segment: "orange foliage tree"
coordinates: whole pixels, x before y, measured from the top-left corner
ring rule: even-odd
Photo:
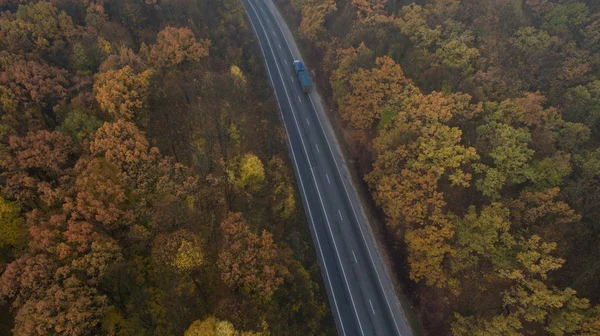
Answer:
[[[161,30],[158,34],[156,43],[151,48],[148,57],[148,63],[157,68],[164,68],[176,66],[184,62],[198,62],[200,59],[209,55],[209,49],[211,42],[205,39],[197,40],[193,32],[188,27],[178,28],[168,26]]]
[[[221,272],[221,276],[224,282],[236,289],[240,288],[257,294],[262,297],[270,297],[284,281],[284,277],[288,275],[287,267],[281,261],[283,251],[275,245],[269,232],[263,231],[261,235],[254,234],[242,218],[241,213],[231,213],[226,220],[221,223],[221,229],[224,235],[223,247],[218,259],[217,264]]]
[[[442,265],[445,257],[455,253],[450,244],[454,232],[444,210],[446,202],[438,188],[442,178],[447,178],[455,186],[469,186],[470,174],[465,172],[468,164],[478,159],[475,149],[464,147],[461,143],[461,130],[447,125],[453,117],[470,116],[476,107],[469,105],[469,95],[454,95],[446,96],[435,92],[429,95],[415,95],[410,103],[395,116],[376,139],[375,144],[378,154],[373,170],[366,178],[374,193],[375,200],[383,209],[388,218],[387,225],[394,231],[403,234],[409,250],[409,263],[411,270],[411,277],[416,280],[425,280],[428,284],[443,287],[448,286],[448,280]]]
[[[323,26],[326,16],[337,10],[335,0],[326,0],[324,1],[310,0],[302,5],[302,20],[299,27],[300,34],[310,40],[315,41],[323,37],[325,30]]]
[[[33,108],[44,108],[52,106],[66,96],[67,87],[69,83],[66,76],[68,71],[54,67],[42,62],[21,60],[13,63],[3,72],[0,72],[0,102],[3,109],[16,115],[18,108],[28,109]]]
[[[106,111],[115,119],[123,118],[127,120],[131,119],[138,113],[146,107],[149,91],[150,84],[149,80],[152,74],[152,70],[147,70],[139,74],[135,74],[132,68],[128,65],[119,70],[109,70],[103,73],[100,73],[95,76],[94,90],[96,99],[102,110]]]
[[[404,75],[403,69],[388,57],[382,57],[376,59],[376,67],[370,70],[361,69],[351,76],[349,93],[340,105],[340,112],[344,120],[348,121],[359,139],[364,142],[368,142],[373,135],[374,128],[386,110],[396,111],[402,107],[412,95],[418,91]]]

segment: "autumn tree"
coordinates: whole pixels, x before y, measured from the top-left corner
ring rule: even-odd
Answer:
[[[302,20],[299,27],[299,30],[303,37],[312,41],[316,41],[323,38],[325,31],[324,27],[325,19],[328,15],[337,10],[336,4],[334,0],[319,1],[313,0],[307,0],[302,6]]]
[[[148,57],[148,63],[157,68],[166,68],[176,66],[185,62],[197,62],[209,55],[209,49],[211,42],[205,39],[197,40],[193,32],[188,27],[178,28],[167,26],[158,33],[156,43],[151,48]]]
[[[465,318],[457,314],[457,319],[454,323],[452,329],[455,335],[519,335],[524,331],[533,328],[532,324],[541,327],[550,335],[561,335],[581,331],[583,323],[590,318],[587,312],[590,308],[589,300],[578,298],[572,288],[560,289],[547,285],[548,272],[559,269],[565,261],[552,255],[557,244],[543,242],[540,237],[535,235],[520,241],[521,251],[517,253],[515,263],[499,270],[500,277],[513,283],[509,289],[503,293],[503,304],[508,314],[495,316],[491,321],[481,318]],[[592,320],[598,320],[596,315]]]
[[[240,163],[239,174],[239,182],[241,187],[246,190],[250,192],[256,192],[261,188],[265,181],[265,171],[264,166],[261,160],[255,155],[250,153],[243,156]]]
[[[83,146],[83,142],[91,137],[91,135],[103,124],[96,115],[93,110],[89,110],[81,107],[73,107],[66,115],[64,119],[58,127],[57,130],[65,134],[70,136],[74,143],[80,147]]]
[[[383,57],[376,60],[376,67],[370,70],[359,69],[358,72],[352,75],[350,81],[350,89],[348,93],[340,106],[340,112],[342,116],[352,127],[356,132],[357,137],[364,142],[368,141],[372,134],[374,128],[384,113],[388,110],[395,111],[402,108],[417,90],[405,76],[401,68],[390,57]]]
[[[150,82],[149,81],[152,74],[152,70],[147,70],[137,75],[130,66],[127,65],[119,70],[109,70],[103,73],[100,73],[95,76],[94,90],[97,101],[101,109],[111,115],[115,120],[121,118],[129,120],[135,117],[140,117],[140,114],[146,107],[149,91]]]
[[[285,220],[291,218],[297,209],[294,186],[293,187],[292,173],[286,165],[281,157],[277,156],[271,159],[268,164],[268,169],[267,180],[271,190],[269,202],[271,209],[278,219]]]
[[[600,129],[600,80],[596,80],[584,85],[580,85],[569,89],[566,94],[566,105],[564,108],[564,115],[566,120],[570,121],[583,123],[595,131],[596,135]]]
[[[395,18],[388,16],[385,10],[385,6],[387,5],[388,0],[353,0],[352,4],[356,9],[358,18],[362,22],[370,22],[368,23],[379,22],[391,21]]]
[[[64,196],[61,182],[68,179],[64,174],[69,171],[69,161],[72,150],[71,139],[58,132],[43,131],[30,132],[24,137],[10,136],[9,141],[8,155],[0,160],[0,164],[4,170],[1,175],[4,185],[0,190],[5,197],[18,200],[29,207],[41,205],[40,201],[49,206],[61,201]]]
[[[97,325],[107,305],[107,297],[97,291],[98,280],[103,276],[107,266],[121,257],[121,250],[112,239],[94,230],[94,226],[88,223],[74,220],[67,220],[66,215],[53,215],[48,218],[38,211],[34,211],[29,215],[31,241],[26,254],[9,264],[0,278],[0,297],[12,299],[12,306],[16,313],[14,333],[18,335],[41,335],[49,333],[85,334]]]
[[[470,206],[467,213],[461,218],[455,215],[451,215],[453,227],[455,231],[455,237],[456,253],[452,260],[452,271],[458,273],[463,272],[470,272],[474,270],[480,270],[488,261],[495,269],[507,266],[507,256],[516,243],[517,243],[511,232],[511,221],[509,209],[500,203],[491,203],[493,204],[483,206],[479,213],[474,206]],[[487,272],[493,272],[493,270],[488,269]]]
[[[10,14],[0,19],[0,43],[14,52],[19,52],[23,53],[34,52],[42,54],[49,54],[55,58],[60,59],[61,54],[66,48],[68,41],[75,33],[75,28],[71,18],[66,12],[57,9],[51,2],[45,1],[40,1],[20,5],[17,10],[16,14]]]
[[[110,70],[119,70],[125,67],[125,66],[129,66],[135,73],[140,73],[146,70],[147,66],[146,62],[142,58],[141,56],[135,53],[128,47],[123,46],[118,49],[118,53],[114,53],[110,55],[100,64],[99,69],[100,73],[106,72]]]
[[[74,278],[67,278],[62,285],[56,284],[50,287],[42,298],[28,301],[18,312],[15,318],[15,327],[13,331],[15,335],[45,335],[49,333],[64,334],[84,334],[96,328],[102,315],[108,306],[107,298],[92,287],[84,286]]]
[[[220,226],[224,235],[223,248],[219,254],[217,264],[221,273],[221,277],[226,284],[235,289],[242,289],[266,298],[270,297],[283,282],[288,273],[286,266],[281,263],[282,251],[275,244],[270,233],[264,230],[261,235],[254,234],[243,220],[240,213],[232,213]]]
[[[24,118],[18,114],[20,110],[25,110],[26,119],[39,118],[37,109],[42,109],[49,114],[49,120],[45,120],[46,124],[52,125],[55,120],[52,120],[53,116],[47,109],[62,100],[66,95],[69,83],[66,70],[51,66],[43,62],[19,60],[11,64],[4,72],[0,72],[0,105],[5,112],[8,113],[18,120]]]
[[[161,264],[171,267],[177,271],[182,273],[189,272],[196,270],[203,264],[203,253],[200,240],[197,234],[182,229],[172,233],[159,235],[155,238],[152,252],[153,260]]]
[[[24,222],[20,215],[20,207],[13,202],[10,202],[0,197],[0,248],[4,248],[8,246],[15,248],[19,248],[25,246],[26,231],[24,226]]]
[[[399,14],[399,16],[396,20],[396,24],[399,28],[400,32],[409,37],[412,43],[419,49],[428,54],[430,48],[432,48],[438,41],[441,37],[441,26],[430,27],[427,21],[427,16],[429,13],[429,9],[414,3],[403,7]]]
[[[260,336],[264,333],[254,332],[245,332],[237,331],[233,325],[230,322],[217,319],[213,316],[209,316],[203,320],[198,320],[193,322],[185,332],[183,336]]]
[[[9,142],[11,151],[14,155],[13,158],[8,158],[4,160],[3,165],[10,169],[22,169],[24,170],[37,169],[49,174],[60,174],[68,163],[69,156],[71,153],[71,140],[58,131],[51,132],[43,130],[36,132],[30,132],[24,137],[10,137]]]
[[[448,285],[445,273],[441,268],[444,258],[455,253],[449,242],[454,233],[449,221],[443,210],[447,204],[438,188],[441,178],[447,178],[453,186],[461,187],[469,186],[470,174],[465,172],[466,165],[478,158],[474,148],[466,148],[461,143],[461,130],[446,125],[453,117],[470,116],[475,108],[468,103],[470,97],[463,95],[445,96],[435,92],[429,95],[419,95],[393,118],[382,133],[375,141],[378,155],[373,171],[365,178],[373,191],[375,200],[383,209],[388,219],[386,224],[396,232],[404,232],[404,237],[409,249],[409,261],[411,269],[411,277],[416,280],[424,279],[428,284],[443,287]]]
[[[102,156],[109,162],[116,165],[120,170],[128,173],[132,176],[141,173],[138,167],[150,162],[155,163],[158,158],[158,149],[150,146],[144,135],[133,123],[120,119],[113,123],[104,123],[97,131],[94,135],[93,141],[90,144],[90,153],[95,156]]]
[[[363,42],[357,47],[352,47],[344,49],[338,49],[336,52],[336,58],[335,63],[336,67],[332,72],[330,80],[333,91],[333,95],[340,106],[343,102],[350,89],[349,85],[350,77],[361,68],[367,69],[370,65],[374,63],[374,53]]]
[[[527,146],[531,139],[529,131],[525,128],[516,129],[506,124],[495,122],[491,122],[486,125],[479,126],[477,132],[482,143],[486,143],[488,147],[480,150],[490,156],[495,166],[490,166],[483,164],[477,166],[478,171],[485,173],[485,178],[477,181],[477,186],[482,193],[490,198],[495,199],[500,196],[500,192],[506,184],[515,184],[525,182],[531,175],[529,166],[529,162],[535,152]]]

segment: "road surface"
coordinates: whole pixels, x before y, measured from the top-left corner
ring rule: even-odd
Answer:
[[[323,110],[319,96],[315,91],[307,95],[302,90],[294,70],[293,61],[301,56],[290,32],[271,0],[242,0],[252,27],[257,37],[264,56],[268,74],[276,95],[283,122],[287,133],[295,171],[320,266],[339,335],[412,335],[398,301],[355,190],[330,124]]]

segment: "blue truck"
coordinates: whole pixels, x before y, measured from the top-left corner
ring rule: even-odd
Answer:
[[[300,60],[295,60],[294,63],[294,67],[297,74],[297,76],[304,92],[306,93],[311,91],[312,89],[312,84],[309,76],[303,64]]]

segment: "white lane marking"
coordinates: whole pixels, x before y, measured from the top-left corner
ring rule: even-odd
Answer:
[[[317,245],[325,271],[327,282],[331,291],[335,307],[342,330],[342,335],[346,335],[342,319],[331,281],[327,266],[326,260],[324,256],[319,237],[308,201],[304,185],[300,171],[296,169],[298,173],[301,188],[306,202],[310,220],[313,228],[313,231],[317,240]],[[291,137],[287,137],[295,166],[298,167],[296,156],[292,148]],[[264,59],[264,60],[267,71],[272,84],[274,85],[273,78],[267,63],[266,57]],[[279,107],[280,115],[283,121],[284,119],[280,101],[275,94],[277,103]],[[250,22],[257,36],[258,36],[258,32],[252,20],[250,18]],[[264,55],[266,56],[266,53],[259,39],[259,45]],[[286,123],[283,122],[286,133],[289,134]]]
[[[306,123],[307,121],[308,126],[310,126],[310,123],[307,117],[306,119]]]
[[[320,152],[319,148],[317,144],[315,144],[317,152],[319,152],[320,154]]]
[[[315,176],[312,166],[309,165],[313,182],[316,188],[328,228],[329,233],[332,239],[337,258],[341,268],[346,287],[350,296],[353,309],[355,313],[361,334],[364,335],[363,329],[349,285],[347,278],[339,252],[327,214],[321,194]],[[288,93],[287,86],[283,82],[284,89],[292,114],[296,128],[299,134],[301,134],[291,101]],[[273,48],[269,40],[267,40],[273,58],[280,77],[282,79],[282,73],[274,53]],[[309,157],[307,149],[302,137],[300,137],[302,147],[306,157]],[[264,33],[266,34],[266,30],[259,18],[258,20]],[[249,3],[255,13],[255,14],[258,19],[258,15],[254,7],[250,1]],[[340,324],[343,329],[343,323],[338,309],[338,315],[340,319]],[[341,331],[345,334],[344,330]],[[337,302],[336,307],[337,309]]]
[[[341,212],[339,208],[338,211],[341,221],[342,220],[343,221],[344,220]]]
[[[358,217],[343,179],[342,180],[342,185],[344,189],[351,206],[353,214],[359,227],[363,241],[366,246],[371,263],[374,267],[377,278],[383,295],[393,320],[398,335],[402,335],[398,326],[396,319],[396,317],[393,312],[388,297],[385,293],[381,279],[376,267],[369,247],[366,240],[362,227],[359,222]],[[309,99],[317,117],[317,121],[325,137],[330,152],[339,175],[341,177],[343,176],[341,172],[327,136],[314,103],[309,93]],[[289,52],[294,59],[301,59],[301,57],[296,58],[289,43],[285,34],[278,21],[277,22],[276,27],[280,30]],[[267,6],[272,14],[271,7],[267,5]]]
[[[373,315],[376,315],[373,305],[370,299],[369,301]]]
[[[276,37],[276,36],[275,32],[272,32],[272,36],[275,37]]]
[[[288,64],[287,60],[284,59],[285,64],[288,65]]]
[[[290,78],[291,82],[294,82],[294,79],[292,75]]]
[[[279,49],[281,50],[282,49],[281,44],[278,44]]]
[[[396,317],[393,312],[388,297],[385,293],[381,279],[376,267],[369,247],[366,240],[362,227],[358,221],[358,217],[355,210],[348,191],[345,184],[342,179],[342,184],[346,194],[349,201],[355,218],[359,227],[364,244],[366,245],[370,261],[374,267],[382,293],[385,298],[386,302],[394,323],[398,335],[402,335],[398,326],[396,319]],[[309,93],[309,99],[317,116],[318,122],[321,129],[325,137],[330,152],[334,161],[337,170],[340,177],[344,176],[342,175],[328,138],[327,137],[313,101]],[[277,29],[279,29],[283,36],[289,52],[292,57],[294,57],[294,53],[293,53],[289,43],[278,21],[276,22]],[[364,335],[361,324],[356,311],[356,307],[354,307],[355,312],[358,320],[360,329],[362,334]],[[253,5],[250,2],[250,5],[256,13]],[[268,8],[271,13],[271,7],[267,5]],[[267,39],[267,41],[270,46],[270,42]],[[344,330],[341,331],[345,334]],[[353,305],[354,305],[353,299],[352,301]],[[273,52],[271,47],[272,54]],[[264,25],[262,28],[264,29]],[[287,90],[286,93],[287,96]],[[339,311],[338,314],[339,317]]]
[[[347,188],[342,178],[342,185],[346,194],[348,200],[351,206],[352,211],[358,225],[362,238],[367,250],[371,264],[372,264],[376,274],[380,288],[385,299],[393,321],[398,335],[402,335],[399,328],[396,318],[392,310],[391,305],[383,287],[382,281],[374,261],[372,255],[371,251],[368,245],[361,225],[359,221],[358,216],[352,202]],[[323,133],[327,143],[329,151],[332,157],[337,171],[340,178],[343,176],[341,172],[336,158],[333,152],[331,145],[327,136],[316,108],[312,99],[309,94],[309,99],[317,117],[317,121]]]
[[[363,241],[366,246],[371,263],[374,267],[377,278],[383,295],[393,320],[398,335],[402,335],[399,328],[396,318],[392,310],[391,305],[383,287],[382,281],[373,259],[371,251],[367,243],[362,227],[359,222],[357,214],[350,197],[349,193],[343,180],[342,179],[342,184],[353,212],[355,218],[359,227]],[[330,152],[339,175],[341,177],[343,176],[338,165],[337,160],[334,154],[324,129],[318,113],[310,94],[309,95],[309,99],[317,116],[318,122],[326,140]],[[276,25],[282,34],[285,43],[291,56],[295,56],[283,30],[277,20]],[[271,7],[267,5],[268,8],[271,13]],[[297,59],[301,59],[299,56]],[[359,321],[359,327],[360,325],[360,319]],[[362,333],[362,326],[361,331]]]
[[[299,102],[301,103],[302,101],[299,95],[298,97],[297,97]]]
[[[331,184],[328,174],[326,174],[326,177],[329,184]]]
[[[352,252],[354,259],[354,263],[358,263],[357,260],[354,250],[352,250]]]

